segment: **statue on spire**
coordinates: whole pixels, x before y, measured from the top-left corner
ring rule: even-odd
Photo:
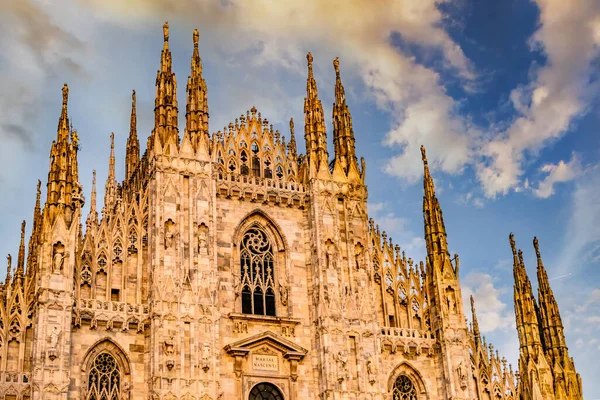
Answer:
[[[169,28],[168,21],[164,23],[163,28],[164,41],[167,42],[168,42],[169,38]]]
[[[193,34],[193,41],[194,47],[198,48],[199,38],[199,33],[197,29],[194,29]]]
[[[62,92],[62,98],[63,96],[62,105],[66,107],[68,100],[68,95],[69,91],[68,86],[66,83],[63,85]]]
[[[514,237],[514,234],[511,232],[509,235],[509,239],[510,245],[514,256],[515,254],[516,256],[516,245]]]
[[[534,236],[533,243],[537,258],[539,259],[541,256],[539,249],[539,243],[537,237]]]

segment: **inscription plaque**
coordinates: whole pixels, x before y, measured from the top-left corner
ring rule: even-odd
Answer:
[[[265,355],[253,354],[252,357],[253,370],[272,371],[276,372],[279,370],[278,363],[278,357],[275,355]]]

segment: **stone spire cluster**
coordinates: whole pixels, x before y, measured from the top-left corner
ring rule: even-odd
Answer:
[[[155,121],[151,139],[149,140],[148,147],[153,149],[156,154],[160,153],[164,150],[166,154],[172,154],[175,149],[179,147],[178,120],[177,85],[175,74],[172,70],[172,56],[169,47],[169,26],[167,21],[163,26],[163,34],[164,40],[161,55],[160,69],[157,71],[156,82],[156,93],[154,113],[155,113]]]
[[[423,213],[426,245],[428,257],[430,257],[431,262],[436,259],[442,273],[458,276],[458,261],[455,265],[455,268],[451,268],[450,257],[448,249],[446,228],[445,228],[441,206],[436,196],[434,184],[429,168],[425,147],[421,145],[421,152],[424,169],[424,176],[423,183],[424,187],[423,206]]]
[[[526,271],[522,251],[517,249],[514,236],[511,232],[509,239],[513,256],[514,292],[514,302],[516,322],[520,345],[519,367],[521,372],[519,390],[522,399],[558,399],[576,400],[583,399],[580,375],[575,370],[574,361],[569,355],[564,335],[564,330],[557,303],[549,284],[547,273],[542,261],[538,239],[534,236],[533,245],[536,253],[537,261],[538,295],[537,302],[533,293],[532,286]]]
[[[333,138],[335,154],[333,173],[334,178],[346,177],[351,182],[357,184],[362,183],[357,160],[355,148],[355,138],[352,123],[352,118],[346,100],[344,87],[341,81],[339,65],[339,58],[336,57],[333,63],[336,76],[335,91],[335,101],[333,105],[332,117],[333,121]]]
[[[327,179],[330,177],[327,144],[327,139],[323,109],[321,101],[318,96],[318,91],[313,71],[313,57],[311,53],[307,54],[308,75],[306,87],[307,94],[304,101],[305,127],[306,157],[308,165],[308,177],[313,178]]]
[[[83,197],[78,177],[78,166],[77,153],[79,148],[77,132],[70,127],[67,109],[69,90],[66,84],[62,87],[62,109],[58,124],[57,137],[55,141],[53,141],[50,153],[50,167],[48,176],[47,191],[47,197],[45,211],[51,221],[55,220],[57,216],[63,215],[68,226],[73,219],[74,213],[83,206]]]
[[[191,60],[191,73],[188,77],[186,89],[187,94],[186,115],[186,125],[184,139],[190,142],[195,152],[200,153],[202,158],[208,159],[209,153],[209,142],[210,138],[208,124],[209,115],[208,112],[208,92],[206,82],[202,75],[202,62],[199,53],[198,45],[199,39],[199,34],[196,28],[193,33],[193,52]]]
[[[125,173],[125,180],[128,181],[132,176],[136,168],[140,158],[140,144],[137,135],[137,121],[136,98],[136,93],[134,89],[132,92],[132,102],[130,122],[130,130],[127,142],[126,152]]]

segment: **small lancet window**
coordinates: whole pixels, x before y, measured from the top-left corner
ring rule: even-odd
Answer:
[[[275,316],[274,260],[272,247],[266,235],[263,231],[256,228],[251,228],[246,233],[242,239],[240,256],[241,278],[242,294],[241,292],[242,304],[242,312],[246,314],[264,315]]]
[[[255,156],[252,159],[252,172],[253,176],[260,177],[261,175],[261,163],[259,158]]]

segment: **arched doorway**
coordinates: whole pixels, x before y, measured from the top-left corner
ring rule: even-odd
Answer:
[[[283,396],[278,388],[274,385],[269,383],[264,382],[258,384],[253,387],[249,395],[249,400],[284,400]]]

